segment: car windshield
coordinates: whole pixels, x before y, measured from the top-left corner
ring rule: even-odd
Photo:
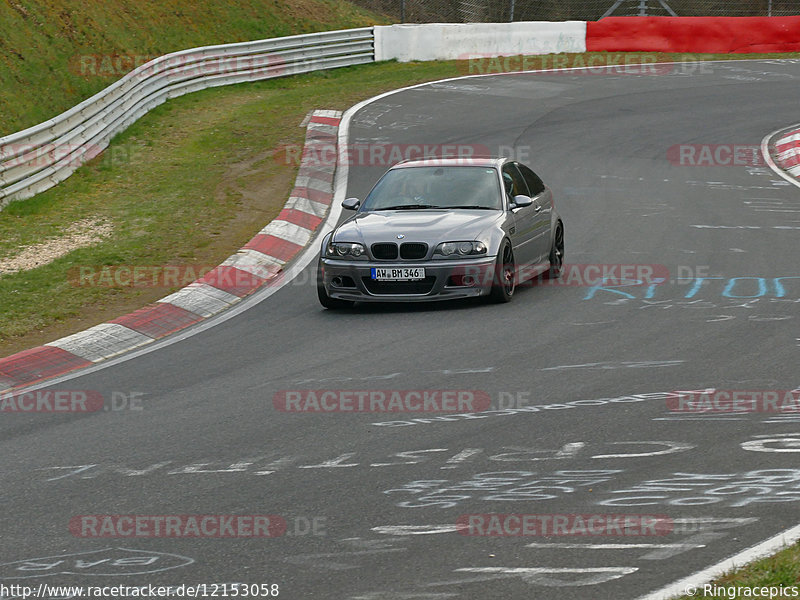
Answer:
[[[501,201],[502,196],[496,169],[491,167],[463,166],[422,166],[400,168],[389,171],[376,185],[364,201],[362,211],[445,209],[472,209],[497,210],[502,208]]]

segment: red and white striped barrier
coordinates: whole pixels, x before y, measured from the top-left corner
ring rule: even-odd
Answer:
[[[800,16],[781,17],[609,17],[593,22],[582,21],[449,24],[445,23],[375,26],[374,31],[376,61],[396,59],[401,62],[413,61],[466,59],[471,56],[488,57],[561,53],[602,52],[707,53],[763,53],[800,51]]]
[[[0,392],[6,392],[83,368],[153,342],[223,311],[264,286],[276,282],[283,267],[309,243],[331,206],[337,153],[328,151],[336,147],[341,112],[317,110],[313,113],[308,124],[303,156],[293,191],[280,214],[235,254],[200,279],[153,304],[108,322],[29,350],[0,359]],[[330,161],[320,160],[320,156],[330,156]]]
[[[800,128],[795,128],[790,131],[785,133],[774,142],[775,152],[774,150],[773,158],[778,166],[791,175],[800,180]]]

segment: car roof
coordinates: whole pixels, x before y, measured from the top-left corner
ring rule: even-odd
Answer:
[[[469,166],[490,167],[497,168],[509,159],[502,157],[425,157],[427,158],[411,159],[402,161],[392,166],[391,169],[419,167],[424,166],[441,166],[445,167],[460,166]]]

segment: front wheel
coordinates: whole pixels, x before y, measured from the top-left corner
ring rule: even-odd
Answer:
[[[318,263],[317,276],[317,291],[320,304],[327,309],[340,309],[352,307],[355,302],[332,298],[328,294],[324,285],[324,273],[321,261]]]
[[[505,242],[498,254],[496,263],[493,283],[489,298],[493,302],[500,303],[509,302],[512,298],[515,290],[516,282],[516,277],[513,253],[509,243]]]
[[[564,234],[563,225],[559,222],[557,225],[551,248],[549,257],[550,267],[546,274],[549,279],[557,279],[562,275],[563,271],[564,249]]]

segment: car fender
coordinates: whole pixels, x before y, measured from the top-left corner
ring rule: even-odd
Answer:
[[[478,236],[478,240],[487,244],[487,256],[496,257],[502,244],[508,237],[507,232],[499,225],[493,225],[485,230]]]

